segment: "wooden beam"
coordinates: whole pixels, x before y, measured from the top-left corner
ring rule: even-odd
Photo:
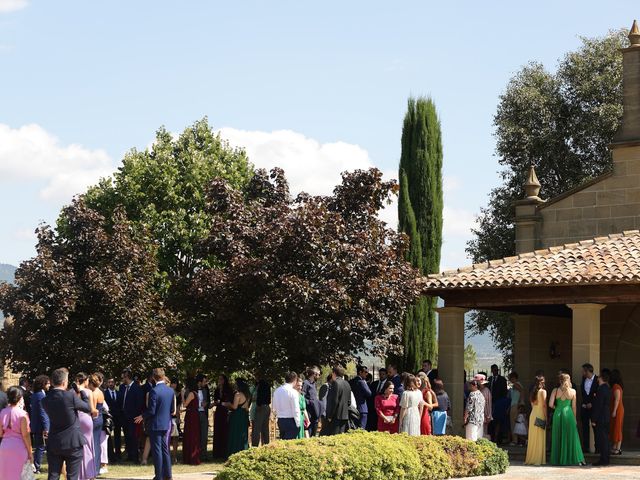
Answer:
[[[604,304],[621,303],[640,303],[640,286],[624,284],[609,284],[605,285],[548,286],[534,287],[497,288],[475,289],[458,289],[436,290],[430,291],[429,295],[438,296],[445,300],[445,305],[473,309],[500,309],[509,310],[509,307],[518,307],[536,305],[561,305],[581,303],[600,303]]]

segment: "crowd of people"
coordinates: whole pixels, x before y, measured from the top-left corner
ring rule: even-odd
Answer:
[[[442,381],[429,360],[425,360],[417,374],[400,373],[394,364],[378,370],[376,380],[365,366],[358,366],[354,377],[349,380],[341,366],[334,367],[324,383],[320,384],[321,370],[317,367],[308,368],[304,375],[288,372],[282,385],[272,392],[273,384],[257,372],[251,384],[241,377],[231,383],[226,375],[220,375],[213,389],[204,373],[186,379],[184,387],[175,379],[168,379],[161,368],[156,369],[142,382],[128,368],[121,372],[119,384],[98,372],[91,374],[77,373],[71,383],[67,369],[56,369],[50,378],[44,375],[36,377],[32,385],[25,377],[5,394],[0,391],[0,479],[18,480],[25,465],[30,463],[39,472],[45,450],[48,457],[50,479],[57,480],[65,467],[68,480],[91,480],[106,472],[110,463],[123,461],[146,464],[152,456],[157,479],[171,479],[171,466],[177,462],[196,465],[210,457],[222,459],[253,446],[268,444],[272,436],[270,425],[275,420],[282,440],[341,434],[352,428],[412,435],[442,435],[452,432],[451,403]],[[576,390],[567,371],[560,371],[557,386],[548,392],[543,372],[538,372],[532,385],[525,391],[515,371],[506,378],[500,375],[497,365],[492,365],[490,375],[480,372],[465,384],[464,427],[466,437],[471,440],[486,438],[498,443],[527,446],[526,464],[545,465],[549,446],[546,431],[551,429],[550,458],[553,465],[578,465],[584,463],[583,451],[588,451],[591,428],[600,457],[598,465],[608,465],[610,454],[621,455],[622,425],[624,420],[623,385],[620,372],[604,370],[596,377],[590,364],[585,364],[581,388],[582,403],[578,409]],[[210,417],[213,421],[213,447],[209,456]],[[581,421],[582,436],[578,430],[578,417]],[[178,456],[180,440],[183,454]]]
[[[565,369],[558,372],[557,381],[550,385],[546,381],[543,371],[538,371],[528,390],[524,389],[516,372],[510,372],[508,380],[500,375],[497,365],[492,365],[489,378],[484,372],[477,373],[466,385],[464,421],[466,439],[487,438],[499,444],[509,441],[512,446],[526,446],[526,465],[545,465],[549,456],[551,465],[586,465],[584,453],[591,451],[591,438],[595,439],[595,451],[600,455],[594,466],[609,466],[611,455],[621,455],[624,416],[623,385],[621,374],[618,370],[603,369],[600,375],[595,375],[593,366],[587,363],[582,366],[581,401],[578,406],[577,386],[572,382],[570,372]]]

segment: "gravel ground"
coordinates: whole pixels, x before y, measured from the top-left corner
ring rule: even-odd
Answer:
[[[543,466],[539,467],[525,466],[521,463],[513,462],[506,474],[493,477],[471,477],[475,479],[486,478],[492,478],[496,480],[583,480],[587,477],[591,478],[598,477],[603,477],[613,480],[640,480],[640,467],[636,466],[582,467],[561,467]]]

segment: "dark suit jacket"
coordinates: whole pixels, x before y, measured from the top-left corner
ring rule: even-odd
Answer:
[[[46,396],[44,391],[41,390],[31,395],[31,413],[30,421],[31,431],[35,433],[41,433],[45,431],[49,431],[50,425],[49,418],[42,405],[42,401]]]
[[[155,432],[160,432],[169,430],[171,423],[171,418],[175,410],[174,406],[175,392],[163,382],[158,384],[149,391],[148,400],[148,404],[143,417],[149,420],[149,428]]]
[[[608,384],[601,384],[597,389],[592,403],[591,416],[591,421],[600,426],[605,426],[608,430],[608,426],[610,423],[610,412],[611,390]]]
[[[54,454],[83,447],[86,443],[85,437],[81,432],[77,412],[79,411],[90,414],[91,410],[89,405],[85,402],[78,398],[76,394],[71,390],[64,390],[53,388],[48,392],[46,397],[42,401],[42,405],[50,420],[50,424],[47,445],[47,449]]]
[[[311,382],[308,380],[304,380],[302,390],[305,398],[307,410],[311,419],[312,420],[316,420],[320,417],[321,411],[321,407],[315,382]]]
[[[110,389],[106,389],[102,392],[104,393],[105,401],[108,405],[110,414],[115,418],[119,418],[121,415],[121,406],[118,400],[118,396],[119,394],[117,390],[114,390],[115,394],[115,399],[112,398]]]
[[[489,386],[492,396],[492,402],[499,399],[506,398],[508,394],[507,382],[505,377],[499,375],[495,377],[493,375],[489,377]]]
[[[395,376],[390,379],[394,385],[394,393],[398,395],[399,396],[401,396],[404,391],[404,387],[402,383],[402,379],[400,375],[396,374]]]
[[[368,408],[367,401],[372,395],[371,391],[365,380],[358,376],[356,376],[352,381],[351,386],[356,402],[356,407],[360,413],[368,413]]]
[[[327,402],[328,392],[330,387],[329,384],[325,383],[320,387],[318,395],[320,406],[320,415],[324,417],[326,417]]]
[[[1,391],[0,392],[0,411],[8,406],[8,398],[5,392]]]
[[[121,384],[119,390],[121,411],[125,420],[131,420],[142,413],[144,405],[144,394],[139,384],[134,380],[130,385],[130,386],[125,398],[126,386],[125,384]]]
[[[584,377],[581,383],[581,389],[580,387],[582,397],[581,404],[589,404],[589,403],[593,404],[596,392],[598,389],[598,377],[594,374],[593,380],[590,391],[588,393],[585,389],[585,381]]]
[[[349,407],[351,403],[351,389],[348,382],[341,378],[337,378],[330,386],[327,396],[327,401],[326,418],[334,420],[349,420]]]

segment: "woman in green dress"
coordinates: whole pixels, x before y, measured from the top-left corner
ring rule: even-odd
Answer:
[[[551,464],[556,465],[584,465],[585,461],[579,436],[577,427],[576,414],[576,392],[572,387],[570,376],[562,372],[559,376],[559,386],[552,391],[549,403],[550,408],[555,409],[552,422]]]
[[[251,398],[250,390],[248,384],[242,379],[236,380],[236,389],[232,402],[225,402],[224,406],[230,410],[229,418],[228,453],[229,456],[240,451],[245,450],[249,448],[248,440],[249,418],[249,413]]]
[[[300,430],[297,438],[301,439],[306,438],[306,431],[310,423],[306,407],[306,400],[302,392],[303,384],[302,376],[299,376],[296,385],[295,389],[298,391],[300,399]]]

